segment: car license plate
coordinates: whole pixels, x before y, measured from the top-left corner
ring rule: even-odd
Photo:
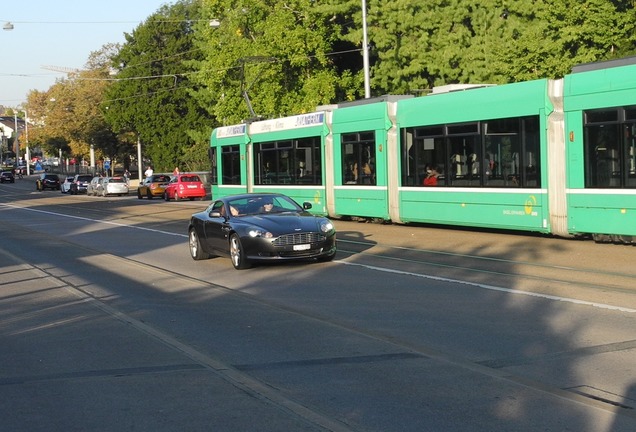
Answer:
[[[187,188],[194,189],[198,186],[195,185],[187,185]]]
[[[308,250],[310,249],[310,244],[303,244],[299,245],[295,245],[293,246],[293,250],[297,251]]]

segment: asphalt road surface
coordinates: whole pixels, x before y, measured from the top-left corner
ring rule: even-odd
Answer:
[[[0,431],[578,431],[609,432],[636,431],[636,247],[518,234],[336,221],[339,252],[334,262],[261,265],[237,272],[226,257],[196,262],[189,257],[186,232],[189,215],[205,207],[206,202],[169,202],[123,197],[68,196],[55,191],[36,192],[33,178],[0,185]]]

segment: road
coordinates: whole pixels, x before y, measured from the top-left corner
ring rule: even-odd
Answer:
[[[3,249],[0,253],[0,365],[0,431],[496,431],[636,431],[636,267],[636,248],[527,235],[336,221],[339,251],[334,262],[263,265],[239,273],[225,257],[196,262],[188,256],[186,228],[189,215],[207,203],[138,200],[136,196],[108,198],[64,195],[54,191],[36,192],[30,179],[0,186],[0,227]]]

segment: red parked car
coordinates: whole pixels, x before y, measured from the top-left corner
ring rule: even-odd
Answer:
[[[206,196],[206,190],[204,185],[199,176],[195,174],[179,174],[172,177],[169,183],[165,188],[163,196],[166,201],[173,199],[177,200],[184,199],[188,199],[193,200],[197,198],[201,200]]]

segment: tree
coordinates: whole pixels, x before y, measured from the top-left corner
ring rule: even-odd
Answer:
[[[172,5],[164,5],[131,33],[126,35],[126,42],[113,60],[113,66],[117,68],[116,81],[107,93],[105,104],[107,120],[117,132],[139,137],[143,145],[145,155],[152,161],[156,171],[171,171],[176,166],[180,165],[187,170],[196,170],[208,167],[207,155],[204,159],[188,158],[190,151],[201,148],[194,153],[200,154],[206,150],[213,125],[212,119],[199,105],[193,95],[197,90],[197,84],[190,79],[194,71],[188,61],[200,58],[201,54],[193,45],[194,27],[201,16],[200,1],[183,0]]]
[[[499,0],[433,0],[426,2],[411,0],[368,0],[369,38],[372,50],[371,85],[375,94],[390,93],[425,93],[435,86],[454,83],[502,83],[532,79],[562,76],[570,71],[572,66],[581,63],[631,55],[635,51],[634,6],[633,1],[609,0],[521,0],[503,3]],[[359,20],[354,10],[358,2],[342,2],[355,20],[355,25],[346,27],[342,37],[353,42],[360,39]]]
[[[223,124],[232,124],[258,117],[275,117],[311,111],[318,105],[345,99],[352,99],[357,93],[351,71],[338,69],[331,55],[335,43],[340,40],[336,25],[329,20],[328,9],[315,6],[312,0],[210,0],[204,6],[204,15],[214,19],[220,24],[214,27],[203,21],[197,27],[197,45],[204,55],[204,59],[195,63],[200,72],[192,77],[202,86],[197,95],[201,104]]]
[[[27,106],[29,111],[29,117],[35,122],[30,131],[30,142],[39,144],[49,153],[55,154],[61,149],[73,157],[88,159],[91,146],[97,151],[97,155],[105,154],[112,157],[117,155],[118,142],[116,137],[106,123],[100,107],[103,100],[105,89],[109,86],[108,62],[109,56],[113,49],[112,45],[106,45],[101,50],[91,53],[88,63],[89,69],[72,73],[65,79],[59,80],[45,92],[32,91],[28,96]]]
[[[634,1],[586,0],[553,0],[537,2],[529,15],[523,4],[511,3],[507,24],[514,26],[514,30],[504,42],[499,53],[500,69],[510,82],[547,77],[560,77],[570,72],[573,65],[629,56],[636,52],[636,13]]]

